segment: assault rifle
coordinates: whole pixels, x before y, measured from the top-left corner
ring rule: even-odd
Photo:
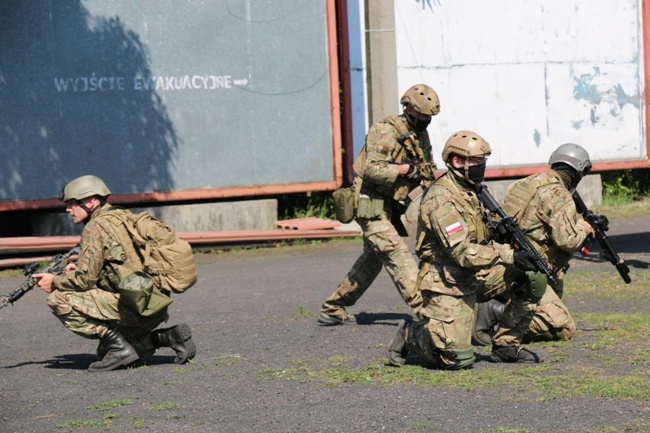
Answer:
[[[498,203],[490,193],[486,185],[479,183],[475,183],[475,190],[479,199],[491,213],[498,215],[501,219],[495,229],[499,237],[508,241],[515,249],[525,251],[535,255],[535,264],[538,270],[544,274],[547,278],[548,283],[553,287],[557,287],[558,282],[548,265],[546,261],[535,248],[527,237],[523,232],[514,218],[506,215]]]
[[[602,215],[598,215],[588,209],[577,190],[573,189],[571,192],[578,212],[583,216],[584,220],[590,224],[594,231],[594,237],[587,237],[583,243],[580,249],[581,254],[585,256],[589,255],[591,247],[596,239],[602,248],[605,255],[611,263],[615,266],[623,280],[627,284],[631,283],[631,279],[629,275],[629,269],[624,260],[619,257],[605,233],[608,229],[608,220],[606,216]]]
[[[12,305],[25,294],[36,286],[38,281],[31,275],[38,273],[43,273],[60,274],[64,271],[72,256],[79,254],[80,248],[81,247],[77,246],[67,252],[53,256],[50,262],[41,267],[38,262],[27,265],[23,270],[23,274],[28,277],[26,281],[20,285],[17,289],[13,290],[9,295],[5,296],[0,295],[0,310],[11,303]]]

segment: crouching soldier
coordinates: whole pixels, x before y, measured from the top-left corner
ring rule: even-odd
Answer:
[[[99,339],[97,350],[98,360],[89,365],[89,371],[95,372],[112,370],[146,358],[154,353],[158,347],[171,347],[176,353],[175,362],[181,364],[193,358],[196,351],[189,326],[185,323],[166,329],[154,330],[164,321],[168,319],[167,306],[172,302],[167,294],[153,286],[153,279],[143,272],[143,264],[132,243],[125,227],[119,224],[107,223],[111,218],[130,211],[107,204],[107,197],[112,193],[102,180],[95,176],[87,175],[72,180],[63,189],[62,201],[66,203],[66,211],[75,224],[84,224],[80,242],[80,251],[77,261],[68,265],[63,276],[43,273],[33,275],[41,289],[50,294],[47,301],[54,315],[73,333],[89,339]],[[153,294],[147,306],[146,314],[137,311],[121,300],[120,290],[133,288],[140,289],[148,288]]]

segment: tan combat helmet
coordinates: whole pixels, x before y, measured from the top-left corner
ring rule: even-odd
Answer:
[[[77,200],[79,201],[92,196],[108,197],[111,193],[111,192],[103,181],[99,178],[93,175],[84,175],[71,181],[64,187],[61,200],[65,202],[72,200]]]
[[[576,171],[585,175],[590,171],[592,166],[588,152],[584,148],[577,144],[569,143],[565,143],[558,147],[552,154],[549,160],[549,165],[553,166],[559,164],[565,164],[576,170]]]
[[[400,100],[401,105],[405,105],[407,104],[411,106],[418,112],[425,115],[434,116],[440,112],[440,104],[438,95],[432,88],[425,84],[417,84],[410,87],[403,95]]]
[[[486,162],[476,165],[470,165],[469,158],[487,158],[491,153],[490,145],[479,135],[471,131],[458,131],[450,136],[443,149],[442,157],[449,170],[456,176],[472,184],[483,181],[486,166]],[[451,155],[456,155],[465,158],[465,163],[462,172],[451,163]]]
[[[449,158],[453,154],[466,158],[487,158],[491,153],[491,147],[481,136],[471,131],[458,131],[450,136],[443,149],[442,158],[445,163]]]

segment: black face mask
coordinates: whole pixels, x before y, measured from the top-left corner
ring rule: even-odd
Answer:
[[[407,119],[409,123],[413,128],[416,132],[421,132],[425,130],[431,122],[431,118],[424,120],[417,119],[414,117],[407,114],[406,115]]]
[[[481,163],[481,164],[468,167],[467,170],[467,176],[470,181],[475,182],[483,182],[486,168],[486,162]]]

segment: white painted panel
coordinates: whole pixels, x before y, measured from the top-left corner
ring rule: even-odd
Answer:
[[[395,0],[398,79],[400,93],[416,82],[425,82],[435,88],[441,99],[441,112],[429,127],[438,159],[445,139],[458,129],[474,129],[491,143],[494,152],[489,161],[489,168],[545,165],[552,151],[561,143],[572,141],[586,146],[594,161],[647,160],[645,140],[641,34],[641,0]]]

